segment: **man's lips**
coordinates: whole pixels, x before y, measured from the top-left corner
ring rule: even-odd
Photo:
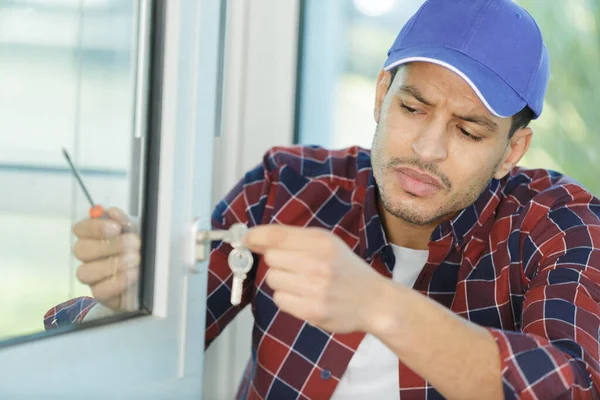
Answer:
[[[395,169],[398,174],[398,178],[401,185],[405,191],[419,197],[425,197],[430,196],[436,193],[440,190],[444,188],[444,186],[439,180],[428,174],[420,172],[414,169],[406,167],[400,167]]]
[[[414,169],[406,167],[400,167],[395,170],[401,173],[406,175],[411,178],[421,182],[427,184],[440,188],[444,187],[442,183],[436,178],[431,175],[424,173],[419,172]]]

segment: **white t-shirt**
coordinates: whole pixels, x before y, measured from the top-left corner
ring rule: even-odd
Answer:
[[[336,400],[360,400],[369,399],[378,400],[399,399],[399,373],[397,356],[380,341],[368,333],[359,346],[352,358],[347,369],[337,387],[331,399]],[[427,260],[428,250],[415,250],[392,245],[395,258],[395,264],[392,279],[406,286],[412,287]]]

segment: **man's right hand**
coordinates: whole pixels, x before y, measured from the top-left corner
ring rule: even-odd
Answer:
[[[123,303],[124,294],[129,290],[133,290],[138,285],[133,285],[139,280],[139,273],[141,241],[136,228],[126,214],[118,208],[112,208],[107,211],[109,219],[87,219],[79,221],[72,229],[77,239],[73,249],[74,254],[82,263],[77,270],[77,278],[83,283],[90,286],[94,298],[105,306],[113,310],[125,309],[127,305]]]

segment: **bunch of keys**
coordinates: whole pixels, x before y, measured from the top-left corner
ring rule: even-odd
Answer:
[[[227,230],[219,230],[198,232],[197,242],[221,240],[230,244],[233,248],[229,254],[228,259],[228,264],[233,274],[233,280],[230,300],[232,305],[239,305],[241,301],[243,287],[243,283],[246,278],[248,273],[252,267],[253,261],[252,253],[246,248],[242,247],[242,240],[248,230],[247,225],[240,223],[236,223]]]

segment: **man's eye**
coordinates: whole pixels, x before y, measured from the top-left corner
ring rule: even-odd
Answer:
[[[404,103],[402,103],[402,107],[407,113],[412,114],[417,114],[418,112],[419,111],[415,109],[408,106]]]
[[[484,138],[476,136],[472,135],[464,129],[463,128],[459,128],[459,129],[464,136],[471,140],[476,141],[480,141]]]

